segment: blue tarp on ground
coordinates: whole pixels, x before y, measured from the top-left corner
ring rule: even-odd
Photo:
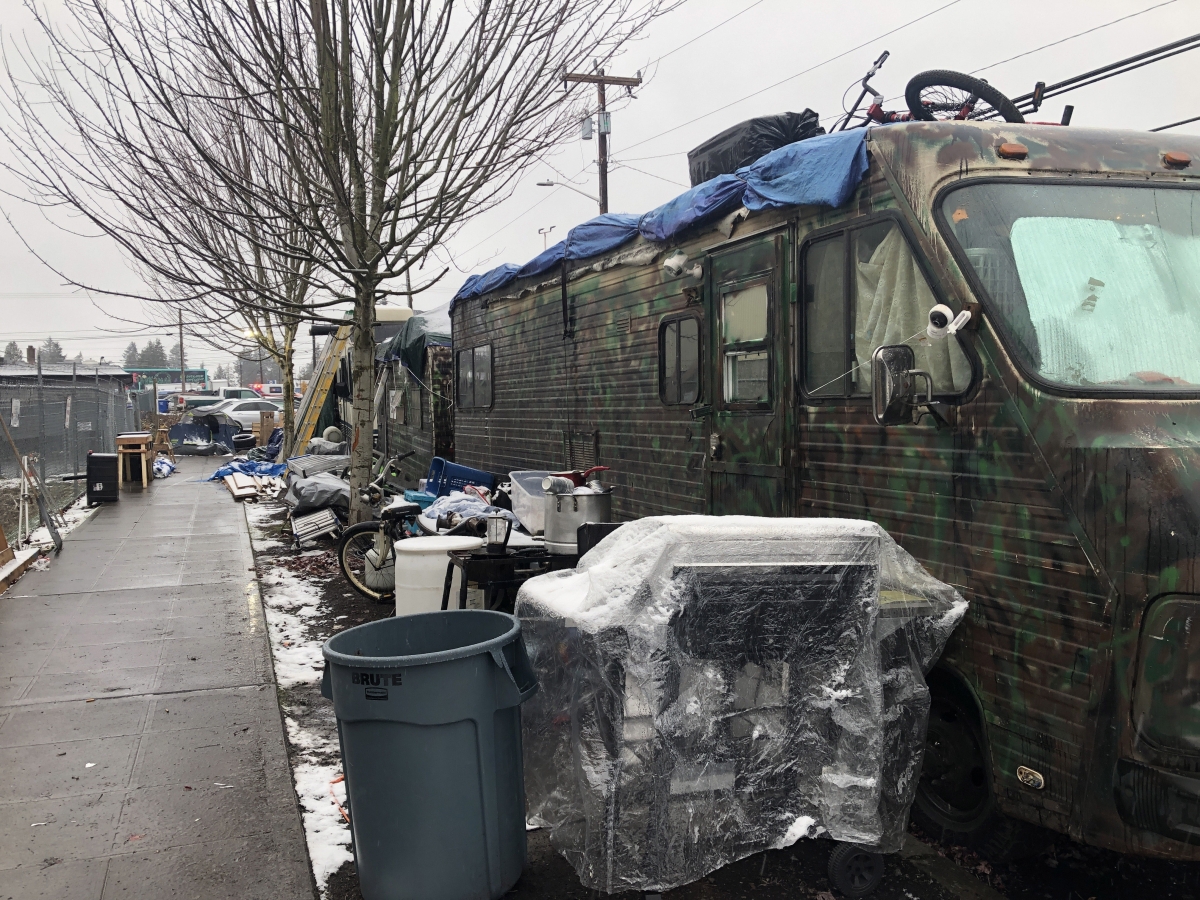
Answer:
[[[286,463],[272,463],[260,461],[234,459],[229,463],[217,469],[208,481],[218,481],[228,475],[236,473],[255,476],[280,476],[286,468]]]
[[[840,206],[848,200],[867,170],[866,129],[855,129],[811,138],[781,147],[733,174],[720,175],[701,184],[644,215],[604,214],[572,229],[565,240],[549,248],[521,267],[508,263],[480,275],[471,275],[456,294],[452,302],[482,295],[505,286],[518,278],[547,272],[566,259],[584,259],[610,251],[639,235],[651,241],[664,242],[694,225],[721,216],[739,204],[752,211],[796,205]]]

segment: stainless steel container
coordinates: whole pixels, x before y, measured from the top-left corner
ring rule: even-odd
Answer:
[[[612,507],[612,490],[599,493],[546,493],[544,531],[546,549],[553,554],[571,555],[577,553],[577,534],[579,526],[586,523],[602,523],[611,521]]]

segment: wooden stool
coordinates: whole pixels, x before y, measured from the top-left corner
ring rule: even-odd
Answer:
[[[168,434],[168,429],[164,427],[160,427],[157,431],[153,447],[155,454],[164,454],[174,463],[176,460]]]
[[[153,436],[148,432],[137,432],[133,433],[118,434],[115,439],[119,461],[118,468],[118,489],[126,479],[127,466],[130,476],[128,480],[132,481],[132,463],[135,458],[141,458],[142,487],[147,488],[151,477],[151,469],[155,456],[153,448]]]

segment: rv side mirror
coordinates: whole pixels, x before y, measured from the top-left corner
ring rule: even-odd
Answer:
[[[872,412],[877,423],[886,426],[912,423],[915,397],[914,373],[915,357],[913,349],[906,345],[879,346],[872,355]]]

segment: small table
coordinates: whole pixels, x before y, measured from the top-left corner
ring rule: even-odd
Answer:
[[[118,490],[126,480],[133,482],[132,463],[135,458],[140,458],[142,485],[144,489],[148,486],[155,453],[153,448],[154,438],[150,432],[134,432],[130,433],[118,434],[115,439],[118,456]],[[129,465],[129,475],[126,479],[126,469]]]
[[[455,566],[463,570],[459,588],[458,609],[467,609],[468,584],[473,583],[484,591],[484,609],[512,612],[519,587],[529,578],[552,571],[575,568],[579,555],[550,554],[543,546],[507,550],[503,555],[495,555],[477,550],[450,551],[441,608],[448,609]]]

